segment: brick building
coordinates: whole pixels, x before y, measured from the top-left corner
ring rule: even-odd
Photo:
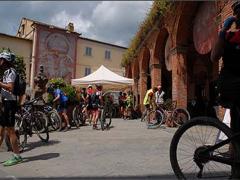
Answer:
[[[187,107],[187,104],[193,99],[197,99],[206,102],[211,98],[211,83],[217,79],[221,63],[217,62],[213,64],[210,60],[210,55],[212,47],[216,40],[218,30],[227,16],[231,15],[231,9],[232,1],[174,1],[169,11],[167,11],[165,15],[160,18],[138,48],[137,55],[135,59],[126,67],[126,73],[129,78],[133,78],[135,82],[133,88],[138,104],[142,104],[146,90],[161,83],[167,97],[177,101],[177,105],[180,107]]]

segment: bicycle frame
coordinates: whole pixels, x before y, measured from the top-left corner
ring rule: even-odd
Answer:
[[[240,137],[240,132],[233,135],[233,136],[214,145],[212,146],[206,148],[208,149],[202,150],[201,154],[205,154],[210,153],[219,148],[229,143],[233,140],[238,139],[236,138]],[[207,159],[225,164],[232,165],[235,163],[240,163],[239,161],[230,160],[229,158],[216,156],[209,156],[211,157]]]

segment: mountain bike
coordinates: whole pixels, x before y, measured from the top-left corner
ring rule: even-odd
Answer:
[[[236,152],[236,140],[240,138],[240,133],[233,134],[230,128],[219,120],[214,118],[206,117],[196,117],[180,126],[174,135],[171,142],[170,149],[170,160],[172,168],[177,178],[182,179],[209,178],[225,178],[231,176],[231,166],[235,165],[240,163],[238,154],[232,152]]]
[[[72,113],[72,117],[74,124],[75,122],[76,127],[79,127],[80,125],[84,125],[86,122],[87,117],[85,112],[83,112],[83,110],[85,107],[85,105],[81,104],[79,104],[75,106]]]
[[[30,136],[30,138],[33,134],[37,134],[41,141],[46,142],[48,142],[49,138],[49,134],[48,127],[45,123],[42,123],[47,121],[47,116],[43,112],[34,110],[34,105],[33,105],[36,100],[34,100],[27,103],[26,103],[22,106],[21,111],[20,113],[16,113],[15,118],[16,118],[15,129],[17,137],[18,137],[19,145],[22,150],[26,147],[27,143],[28,136]]]
[[[112,105],[109,103],[110,104],[106,104],[102,107],[100,107],[100,122],[102,131],[106,130],[104,129],[109,129],[112,121],[112,113],[113,113],[112,109]]]
[[[159,127],[164,123],[168,126],[172,127],[179,126],[188,121],[189,119],[190,121],[190,115],[188,111],[186,109],[182,108],[176,108],[176,103],[177,102],[173,101],[171,106],[169,107],[168,108],[163,105],[157,105],[156,109],[150,111],[145,119],[147,119],[146,124],[147,122],[147,127],[150,129],[158,128]],[[153,123],[154,122],[156,123]]]

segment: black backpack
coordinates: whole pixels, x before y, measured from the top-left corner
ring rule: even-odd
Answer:
[[[16,74],[16,77],[14,83],[13,94],[17,96],[21,96],[25,94],[26,86],[26,81],[15,71],[17,70],[14,70]]]

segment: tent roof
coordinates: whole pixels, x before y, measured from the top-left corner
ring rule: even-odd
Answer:
[[[101,65],[96,71],[89,75],[85,77],[78,79],[72,79],[71,83],[73,84],[71,85],[78,85],[95,84],[100,84],[104,85],[109,84],[116,85],[120,86],[119,85],[127,86],[125,85],[131,85],[134,83],[133,79],[126,78],[115,73],[106,68],[105,66]]]

